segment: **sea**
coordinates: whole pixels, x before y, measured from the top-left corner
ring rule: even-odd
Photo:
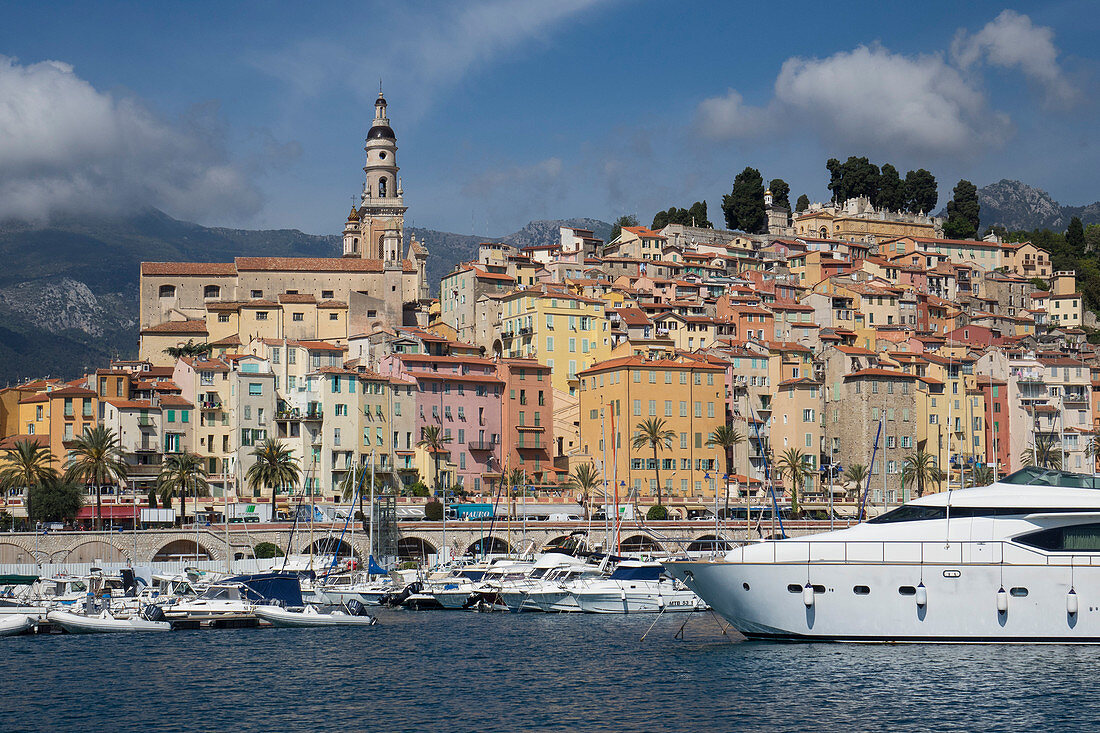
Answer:
[[[1098,647],[1006,645],[868,645],[743,642],[713,613],[618,616],[515,614],[433,611],[381,610],[377,626],[354,629],[258,629],[183,631],[150,634],[24,636],[0,639],[0,731],[478,731],[1094,731],[1100,729],[1100,705],[1095,694]]]

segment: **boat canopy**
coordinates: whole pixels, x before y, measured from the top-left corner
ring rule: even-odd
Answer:
[[[1054,486],[1070,488],[1079,488],[1100,489],[1100,477],[1052,469],[1047,469],[1034,466],[1028,466],[998,480],[997,483],[1039,486]]]
[[[28,585],[32,584],[38,580],[40,576],[32,575],[6,574],[4,575],[0,575],[0,586],[17,585]]]
[[[284,605],[290,607],[300,607],[304,605],[301,592],[300,582],[297,574],[288,572],[267,572],[230,577],[220,582],[227,583],[240,583],[242,587],[242,594],[252,601],[271,600],[279,601]]]
[[[608,579],[613,580],[637,580],[641,581],[658,580],[663,572],[663,567],[658,564],[650,565],[619,565]]]

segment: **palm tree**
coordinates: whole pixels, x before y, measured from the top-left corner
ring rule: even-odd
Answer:
[[[992,483],[994,479],[993,474],[993,470],[985,463],[978,463],[972,469],[970,481],[970,486],[986,486]]]
[[[1049,437],[1038,435],[1035,439],[1035,445],[1026,449],[1021,453],[1021,462],[1026,465],[1044,468],[1060,469],[1062,462],[1061,448],[1055,443],[1053,436]]]
[[[568,486],[572,489],[580,492],[585,513],[585,520],[589,517],[590,494],[599,484],[599,475],[594,465],[590,463],[581,463],[575,467],[568,480]]]
[[[729,515],[729,476],[733,474],[733,449],[744,441],[744,435],[730,425],[726,424],[716,427],[709,437],[706,444],[709,447],[721,447],[726,457],[726,471],[725,514]]]
[[[671,449],[672,441],[676,435],[675,431],[666,427],[666,421],[662,418],[649,418],[635,425],[637,433],[633,441],[633,449],[642,450],[648,446],[652,449],[655,466],[657,485],[657,505],[662,506],[662,499],[658,455],[658,450]]]
[[[933,454],[923,450],[919,450],[905,457],[901,474],[903,488],[916,483],[918,498],[923,496],[926,485],[932,483],[938,483],[937,478],[938,471]]]
[[[435,489],[438,493],[441,489],[440,484],[439,455],[447,452],[447,444],[451,441],[450,437],[445,435],[439,426],[431,425],[422,428],[421,439],[416,443],[417,447],[425,448],[431,454],[435,479]]]
[[[1085,449],[1085,455],[1093,460],[1093,473],[1095,473],[1095,464],[1098,458],[1100,460],[1100,433],[1094,433],[1089,434],[1084,451]]]
[[[111,428],[99,426],[85,430],[84,434],[75,440],[71,450],[65,473],[65,481],[94,485],[96,494],[96,528],[102,530],[101,503],[101,495],[102,485],[111,483],[120,484],[126,479],[128,467],[123,459],[120,441]]]
[[[868,470],[866,466],[862,464],[851,464],[845,471],[844,476],[846,480],[855,484],[855,494],[857,499],[862,496],[861,486],[868,477]]]
[[[24,439],[16,442],[12,448],[7,449],[0,463],[0,487],[6,496],[12,490],[23,490],[30,504],[33,489],[57,478],[59,473],[52,465],[55,459],[51,451],[33,439]],[[28,505],[28,515],[32,508]]]
[[[256,445],[250,455],[256,460],[249,468],[245,475],[249,488],[255,491],[268,487],[272,488],[271,506],[273,519],[275,515],[277,489],[281,487],[290,489],[298,485],[301,471],[296,459],[292,456],[292,451],[276,438],[266,438],[260,444]]]
[[[190,491],[196,498],[196,508],[198,496],[208,494],[207,472],[204,465],[204,459],[197,454],[185,451],[180,453],[170,455],[165,462],[157,479],[157,487],[167,508],[171,508],[172,499],[175,495],[180,497],[180,524],[183,524],[185,517],[185,498]]]
[[[799,492],[809,472],[808,457],[796,448],[788,448],[782,455],[776,466],[777,470],[790,479],[791,505],[792,515],[798,516],[800,512],[799,503]]]
[[[206,355],[212,348],[210,344],[202,343],[197,344],[190,338],[186,344],[168,347],[162,351],[175,359],[182,357],[200,357]]]

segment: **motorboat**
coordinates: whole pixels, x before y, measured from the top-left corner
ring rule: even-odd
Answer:
[[[322,585],[316,587],[315,592],[321,596],[321,602],[331,605],[339,605],[355,600],[368,605],[380,605],[382,598],[402,586],[397,586],[392,578],[388,576],[377,578],[364,573],[348,573],[329,576]]]
[[[84,615],[65,610],[51,610],[46,617],[47,621],[62,628],[67,632],[76,634],[166,631],[172,630],[171,622],[163,620],[151,620],[135,615],[124,618],[117,618],[109,611],[105,610],[95,615]]]
[[[329,613],[320,613],[313,604],[308,604],[302,608],[294,609],[270,605],[258,605],[253,609],[256,616],[278,627],[287,627],[302,628],[306,627],[367,626],[376,624],[376,619],[365,613],[364,607],[358,603],[346,605],[344,610],[337,609]]]
[[[17,635],[28,631],[35,626],[38,621],[38,617],[33,615],[23,614],[7,614],[0,617],[0,637]]]
[[[602,568],[591,564],[583,559],[556,552],[547,552],[538,558],[527,575],[519,579],[502,582],[496,590],[498,598],[513,612],[526,611],[564,612],[580,610],[568,589],[574,582],[606,576]]]
[[[644,561],[623,560],[608,577],[575,584],[570,588],[570,593],[583,613],[618,614],[680,612],[706,610],[706,603],[679,581],[667,574],[660,563]]]
[[[495,562],[481,574],[478,580],[464,579],[456,583],[434,583],[429,587],[425,585],[425,592],[430,592],[439,604],[446,609],[461,609],[476,608],[484,610],[500,605],[500,610],[506,610],[497,595],[503,584],[523,580],[532,569],[533,564],[526,561],[510,559]]]
[[[704,599],[735,628],[750,638],[871,642],[1013,642],[1100,643],[1100,543],[1100,477],[1027,467],[986,486],[944,492],[918,498],[855,527],[803,537],[760,542],[733,549],[718,560],[676,560],[665,563],[669,571]]]
[[[211,584],[203,593],[192,599],[182,599],[163,607],[166,617],[171,620],[183,619],[200,622],[247,618],[254,618],[254,607],[259,604],[276,602],[287,607],[304,607],[298,576],[294,573],[269,572],[228,577]]]

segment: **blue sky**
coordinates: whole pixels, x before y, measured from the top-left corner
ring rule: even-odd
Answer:
[[[875,162],[931,169],[941,184],[941,205],[960,176],[981,184],[1012,177],[1046,189],[1062,203],[1081,204],[1100,199],[1100,152],[1096,138],[1096,42],[1100,17],[1094,3],[1081,1],[1006,6],[1000,3],[674,3],[640,0],[529,2],[489,0],[463,3],[93,3],[7,4],[0,27],[0,216],[46,217],[61,212],[113,212],[149,205],[206,224],[336,233],[362,180],[362,148],[380,75],[384,80],[412,224],[464,233],[504,235],[532,219],[635,213],[646,223],[657,209],[705,198],[717,224],[721,196],[746,164],[791,183],[792,196],[826,197],[825,158],[867,154]]]

